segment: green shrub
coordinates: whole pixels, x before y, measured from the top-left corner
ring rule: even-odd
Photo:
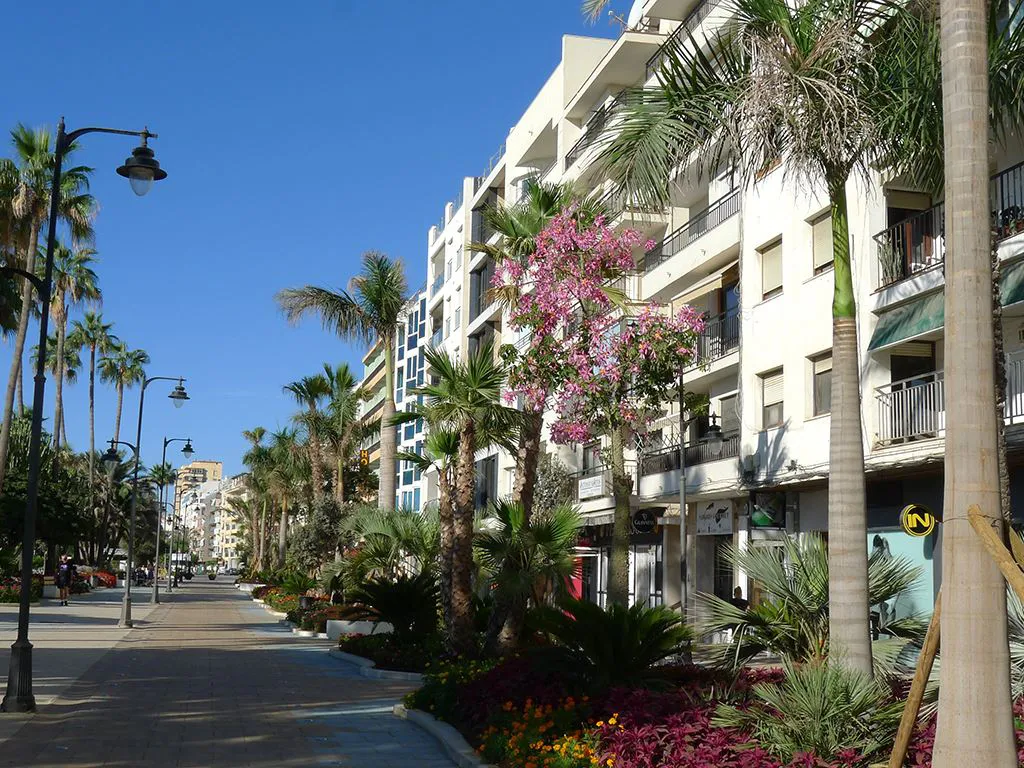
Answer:
[[[300,596],[313,589],[317,586],[316,580],[304,573],[293,571],[285,576],[281,584],[281,588],[287,593],[293,595]]]
[[[786,761],[798,753],[811,753],[827,757],[852,748],[869,758],[878,756],[892,744],[902,711],[903,703],[892,699],[891,692],[866,675],[820,661],[796,665],[786,660],[784,679],[778,683],[757,683],[752,688],[754,703],[750,706],[719,705],[714,721],[716,725],[737,728],[750,733],[762,748]]]
[[[664,606],[649,607],[637,604],[629,608],[614,604],[606,610],[593,603],[564,597],[557,608],[548,607],[538,613],[538,625],[557,642],[555,647],[536,649],[533,653],[542,661],[546,660],[596,689],[649,684],[652,680],[652,668],[659,662],[681,651],[685,643],[692,639],[692,634],[679,615]]]
[[[437,629],[439,588],[434,575],[430,572],[424,572],[415,576],[401,575],[392,581],[372,580],[355,589],[350,597],[353,603],[344,612],[345,618],[352,620],[365,620],[390,623],[396,636],[433,634]]]
[[[20,579],[15,577],[10,577],[0,580],[0,603],[20,603]],[[35,603],[41,599],[43,590],[43,582],[41,577],[35,576],[32,580],[30,591],[30,600]]]
[[[339,642],[339,650],[373,660],[378,668],[397,671],[422,672],[432,663],[442,656],[444,648],[441,637],[437,634],[410,636],[398,636],[389,633],[385,634],[342,636]]]

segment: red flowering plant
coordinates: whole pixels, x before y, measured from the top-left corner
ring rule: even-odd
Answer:
[[[610,592],[621,601],[627,592],[629,501],[633,481],[625,467],[624,449],[631,431],[643,430],[669,397],[681,371],[696,360],[698,336],[703,330],[703,317],[688,305],[674,315],[650,304],[638,312],[622,288],[631,285],[635,268],[632,251],[645,244],[637,230],[614,231],[600,214],[590,222],[573,206],[554,218],[537,238],[535,250],[523,259],[504,259],[497,267],[493,284],[498,293],[511,297],[509,326],[531,340],[522,350],[508,344],[501,350],[510,369],[508,399],[522,398],[526,409],[538,413],[550,405],[556,416],[551,428],[551,440],[560,444],[579,443],[601,436],[609,437],[609,460],[616,506]],[[700,399],[692,398],[694,408],[699,407]]]

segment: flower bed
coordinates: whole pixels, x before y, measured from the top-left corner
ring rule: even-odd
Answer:
[[[339,641],[339,650],[373,660],[379,669],[408,672],[423,672],[443,654],[441,638],[437,636],[419,636],[409,640],[398,638],[392,634],[375,634],[373,635],[352,635],[342,636]]]
[[[8,578],[0,579],[0,603],[18,603],[20,599],[21,582],[19,577],[10,577]],[[40,576],[33,576],[30,591],[30,599],[34,602],[40,600],[42,596],[43,586],[43,578]]]
[[[97,580],[100,586],[107,588],[112,588],[117,586],[117,577],[112,573],[107,571],[97,570],[92,574]]]
[[[289,594],[279,587],[266,587],[259,590],[254,590],[254,598],[263,600],[265,604],[274,610],[279,612],[286,613],[297,610],[299,603],[299,595]],[[256,591],[261,591],[260,595],[255,594]]]

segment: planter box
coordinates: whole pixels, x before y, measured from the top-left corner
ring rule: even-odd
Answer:
[[[392,626],[387,623],[381,623],[366,621],[327,620],[327,637],[331,640],[338,640],[340,636],[357,634],[361,635],[378,634],[384,634],[392,632]]]
[[[44,583],[43,588],[43,594],[42,592],[44,598],[54,598],[54,599],[59,597],[59,591],[58,587],[52,583]]]
[[[241,582],[236,585],[236,588],[240,591],[251,594],[254,589],[261,586],[266,586],[258,583],[247,583]]]

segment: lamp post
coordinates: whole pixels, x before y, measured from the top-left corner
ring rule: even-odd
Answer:
[[[170,438],[164,437],[163,444],[161,466],[166,463],[166,454],[168,445],[174,442],[185,442],[182,453],[186,461],[189,461],[194,453],[191,442],[191,438]],[[158,516],[156,536],[155,562],[157,569],[159,564],[160,546],[160,519]],[[159,604],[159,578],[155,572],[153,581],[152,604]],[[163,513],[165,486],[161,484],[160,493],[161,516]],[[173,542],[173,533],[169,545],[169,552]]]
[[[127,179],[136,195],[144,195],[154,182],[166,178],[147,141],[158,136],[145,129],[138,131],[91,127],[66,132],[63,117],[58,124],[54,150],[44,276],[40,283],[33,282],[39,295],[40,307],[38,354],[35,373],[22,549],[21,586],[17,638],[11,648],[6,694],[0,704],[0,711],[11,712],[35,711],[35,700],[32,688],[32,646],[28,637],[32,564],[35,534],[35,519],[39,485],[42,414],[44,404],[47,337],[57,223],[59,217],[61,170],[64,156],[81,136],[91,133],[102,133],[141,137],[141,144],[116,172]]]
[[[130,509],[128,547],[128,566],[131,567],[134,557],[135,519],[137,488],[140,460],[138,447],[141,443],[143,415],[146,388],[155,381],[177,381],[178,383],[169,396],[176,408],[180,408],[189,397],[183,385],[184,377],[146,377],[141,387],[135,447],[130,443],[112,440],[110,449],[104,456],[102,461],[109,466],[111,461],[115,463],[119,460],[114,445],[118,443],[134,448],[133,491]],[[118,626],[124,628],[131,628],[133,624],[131,616],[131,580],[127,579],[121,615]]]

